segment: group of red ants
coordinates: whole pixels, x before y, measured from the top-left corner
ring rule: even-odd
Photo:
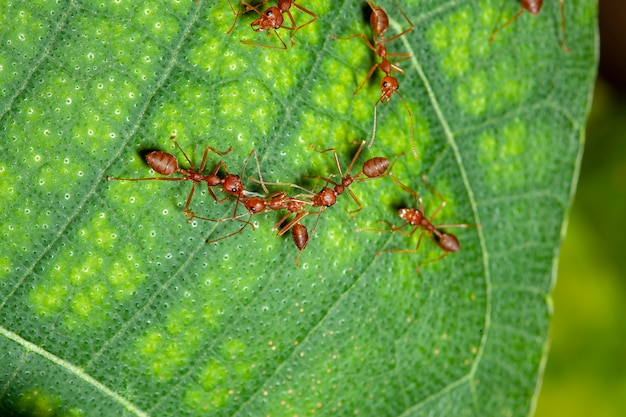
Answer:
[[[405,222],[398,226],[385,222],[390,229],[357,229],[357,231],[372,230],[380,232],[397,232],[409,237],[420,231],[415,249],[396,249],[379,251],[377,256],[384,252],[416,253],[425,234],[444,252],[440,256],[421,263],[417,270],[424,264],[439,260],[460,249],[459,241],[452,233],[444,232],[443,228],[472,227],[468,224],[433,225],[432,220],[442,210],[446,203],[445,199],[426,182],[426,177],[422,176],[423,184],[442,201],[439,206],[427,219],[424,213],[422,198],[414,191],[397,179],[391,171],[393,165],[388,158],[376,157],[366,160],[358,174],[351,175],[352,168],[367,142],[361,142],[344,174],[336,150],[332,148],[319,151],[310,145],[312,149],[322,153],[332,152],[340,180],[331,179],[336,175],[305,177],[324,181],[325,185],[318,193],[299,185],[267,182],[263,180],[256,152],[252,151],[244,163],[241,175],[229,173],[224,162],[220,160],[209,175],[203,175],[209,150],[222,157],[232,151],[232,147],[223,152],[209,146],[205,148],[200,166],[196,168],[173,135],[171,139],[187,161],[189,168],[181,168],[176,157],[166,152],[156,151],[146,154],[146,161],[153,170],[165,177],[133,178],[107,177],[107,180],[138,181],[150,180],[167,181],[192,181],[192,186],[183,211],[190,221],[197,219],[215,222],[240,221],[244,225],[235,232],[206,242],[213,243],[240,233],[249,225],[254,229],[254,225],[250,221],[253,215],[273,211],[285,211],[283,215],[272,228],[280,236],[291,231],[293,241],[299,252],[296,257],[296,267],[302,253],[309,241],[309,231],[302,222],[307,216],[318,215],[311,234],[314,234],[322,214],[327,208],[336,204],[337,197],[347,191],[359,208],[348,213],[352,217],[364,207],[350,188],[353,183],[367,181],[389,176],[419,204],[419,208],[400,208],[397,215]],[[384,74],[381,83],[381,95],[374,105],[374,126],[369,148],[373,143],[376,131],[376,109],[379,103],[389,101],[394,92],[400,97],[410,117],[411,126],[412,149],[416,158],[413,133],[412,114],[406,102],[398,92],[398,80],[392,76],[392,72],[404,73],[402,69],[389,61],[387,57],[410,58],[411,54],[387,53],[386,44],[401,37],[415,28],[408,17],[396,2],[397,7],[410,26],[392,37],[384,38],[389,26],[389,20],[385,11],[370,0],[366,0],[372,11],[370,18],[373,37],[371,42],[362,32],[343,38],[330,35],[335,39],[350,39],[359,37],[382,61],[373,65],[354,94],[358,93],[371,77],[378,67]],[[267,31],[268,35],[273,32],[282,46],[266,45],[241,41],[247,45],[278,49],[288,48],[277,30],[282,29],[291,31],[290,42],[295,45],[293,38],[296,32],[317,20],[316,14],[290,0],[277,0],[277,7],[269,7],[263,11],[258,10],[269,0],[264,0],[255,6],[245,1],[240,2],[240,10],[236,10],[228,0],[236,20],[227,33],[231,33],[241,15],[253,11],[260,16],[250,24],[254,31]],[[196,215],[190,208],[196,185],[206,181],[208,192],[216,203],[235,200],[233,215],[219,220]],[[265,194],[247,190],[242,181],[248,163],[253,154],[257,165],[258,179],[252,177],[248,178],[262,187]],[[498,30],[510,24],[526,10],[534,14],[538,14],[543,0],[522,0],[522,9],[500,28],[493,31],[490,42]],[[291,5],[313,18],[303,24],[297,25],[291,11]],[[289,187],[297,190],[296,195],[290,195],[285,191],[269,192],[267,185]],[[218,199],[214,186],[227,195]],[[247,210],[241,214],[237,213],[240,203]],[[563,32],[564,28],[563,0],[559,0],[561,4]],[[562,48],[569,52],[562,38]],[[285,23],[285,14],[290,22],[290,26]],[[183,176],[170,177],[177,173]],[[218,175],[222,168],[224,175]],[[410,231],[403,230],[408,226]]]

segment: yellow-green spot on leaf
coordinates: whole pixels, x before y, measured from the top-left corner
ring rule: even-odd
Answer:
[[[228,375],[228,369],[223,365],[214,359],[210,359],[209,362],[200,373],[200,382],[204,390],[208,392],[213,389],[217,386],[223,385],[225,377]]]
[[[483,133],[479,138],[479,153],[482,163],[497,163],[497,139],[492,135],[487,133]]]
[[[497,18],[497,10],[493,6],[493,2],[486,0],[481,0],[478,5],[479,15],[478,13],[480,26],[484,26],[492,28],[495,28],[497,24],[496,20]]]
[[[13,265],[9,257],[5,256],[0,256],[0,279],[2,279],[8,277],[9,273],[12,269]]]
[[[428,30],[427,37],[433,46],[438,50],[442,52],[447,49],[450,43],[449,38],[449,29],[447,25],[443,22],[438,21],[432,24]]]
[[[452,29],[451,36],[456,42],[461,43],[467,43],[470,37],[471,33],[472,22],[474,21],[474,17],[472,13],[468,10],[464,8],[460,10],[456,13],[450,16],[449,21]]]
[[[58,313],[68,304],[70,310],[66,313],[64,323],[70,330],[86,324],[93,326],[100,326],[105,324],[109,317],[109,313],[118,300],[129,298],[145,278],[144,274],[127,272],[136,270],[141,264],[140,257],[135,254],[135,247],[126,244],[124,255],[119,262],[107,262],[100,254],[106,252],[117,243],[118,234],[110,225],[106,212],[100,212],[91,217],[89,223],[77,230],[74,242],[57,255],[58,261],[46,280],[39,280],[31,292],[32,304],[39,313],[45,315]],[[110,277],[107,280],[98,280],[100,276]],[[70,300],[64,299],[71,296]]]
[[[152,355],[150,358],[145,358],[143,363],[152,365],[149,367],[154,376],[161,380],[170,378],[175,371],[185,365],[185,364],[189,359],[189,352],[179,343],[174,339],[168,339],[168,340],[163,343],[160,350]]]
[[[143,2],[136,8],[136,12],[134,22],[146,32],[158,39],[170,40],[178,35],[181,30],[177,20],[170,14],[161,12],[159,9],[164,8],[164,4],[160,2]]]
[[[247,351],[246,347],[244,343],[236,339],[232,339],[225,342],[223,346],[223,350],[225,355],[230,359],[235,359],[242,355]]]
[[[166,315],[167,319],[164,323],[156,325],[148,332],[136,340],[134,351],[129,354],[135,356],[137,351],[139,355],[139,366],[146,367],[157,379],[169,378],[176,369],[186,365],[190,357],[201,345],[206,339],[208,334],[215,331],[215,320],[210,312],[211,308],[205,306],[201,311],[192,294],[189,294],[178,303],[168,308]]]
[[[200,411],[205,411],[209,410],[210,404],[210,398],[208,394],[199,388],[194,387],[187,390],[184,395],[184,403],[186,406],[188,408]]]
[[[484,163],[488,163],[490,168],[488,169],[489,181],[499,189],[514,189],[520,186],[524,183],[524,178],[518,174],[523,169],[522,164],[525,159],[524,154],[527,148],[525,144],[529,139],[527,136],[526,126],[520,121],[515,121],[500,129],[496,135],[488,134],[481,135],[480,140],[480,158]]]
[[[304,65],[304,61],[301,55],[295,54],[293,49],[288,52],[280,50],[267,50],[268,52],[261,54],[256,62],[257,73],[259,78],[265,78],[272,91],[273,95],[283,96],[289,91],[299,85],[300,81],[298,75],[298,69]],[[283,61],[287,58],[286,54],[289,54],[291,61],[291,65],[285,65]],[[268,48],[252,47],[250,48],[263,49]]]
[[[16,402],[16,410],[20,415],[24,415],[40,417],[55,417],[60,415],[59,412],[60,403],[59,399],[43,393],[41,389],[35,388],[20,395]]]
[[[352,102],[352,74],[345,70],[345,66],[337,60],[328,60],[321,65],[328,76],[332,86],[330,87],[324,83],[316,83],[313,90],[312,100],[318,106],[323,109],[332,111],[341,114],[346,114]]]
[[[151,357],[160,351],[163,341],[163,336],[160,332],[156,331],[151,331],[139,339],[137,343],[138,352],[145,357]]]
[[[187,390],[184,395],[184,403],[189,408],[203,413],[210,410],[224,407],[227,403],[229,395],[229,389],[219,388],[215,389],[210,392],[206,392],[199,388],[194,387]]]
[[[187,57],[186,57],[189,62],[204,71],[210,72],[223,67],[219,66],[220,61],[216,59],[216,54],[221,54],[221,47],[223,44],[224,40],[219,37],[216,37],[206,31],[199,31],[194,38],[190,40],[191,43],[189,48],[186,52]]]
[[[96,284],[88,293],[79,293],[72,298],[71,303],[72,311],[78,316],[84,318],[94,313],[94,309],[98,304],[102,302],[105,295],[104,286]]]
[[[239,378],[239,379],[244,380],[249,380],[252,374],[254,367],[250,362],[238,360],[235,364],[235,372]]]
[[[467,112],[474,115],[479,115],[485,112],[487,103],[486,99],[488,94],[492,93],[488,90],[486,74],[482,71],[479,71],[472,74],[468,79],[466,83],[460,84],[457,86],[455,98],[460,106]]]
[[[442,61],[442,65],[448,76],[460,76],[466,73],[470,68],[470,62],[471,62],[469,49],[467,45],[462,43],[454,45],[450,50],[449,54],[444,57]]]
[[[58,312],[66,303],[68,290],[66,285],[50,283],[36,285],[30,293],[29,299],[31,305],[39,315],[46,316],[50,316]]]
[[[231,83],[221,86],[217,92],[218,101],[217,106],[219,115],[223,115],[224,119],[228,121],[225,127],[230,133],[232,143],[244,141],[248,143],[258,143],[268,132],[269,127],[274,120],[274,116],[278,110],[274,101],[268,101],[268,91],[254,79],[236,83]]]
[[[500,158],[518,158],[525,148],[524,145],[527,140],[526,126],[518,120],[505,126],[503,130],[503,135],[506,140],[502,144],[502,150],[500,154]]]

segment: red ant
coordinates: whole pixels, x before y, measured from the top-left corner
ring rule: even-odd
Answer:
[[[439,198],[442,202],[429,218],[425,217],[422,198],[418,194],[402,183],[391,172],[390,175],[393,180],[403,189],[412,195],[419,203],[420,208],[402,208],[398,210],[398,216],[406,222],[400,226],[396,226],[386,222],[392,228],[387,230],[371,229],[357,229],[357,231],[370,230],[381,232],[397,232],[405,236],[410,237],[418,230],[420,230],[418,241],[415,249],[402,249],[384,250],[377,252],[376,257],[385,252],[408,253],[417,253],[425,232],[433,242],[445,252],[442,255],[436,258],[423,262],[417,267],[416,272],[419,272],[422,265],[440,260],[447,256],[452,252],[458,252],[460,249],[460,244],[457,238],[452,234],[441,230],[444,228],[462,228],[473,227],[468,224],[455,224],[433,225],[432,221],[436,216],[446,205],[446,200],[435,190],[427,182],[424,174],[421,179],[428,189]],[[401,229],[407,226],[412,226],[413,228],[410,232],[406,232]]]
[[[107,181],[117,180],[124,181],[142,181],[146,180],[169,181],[184,181],[189,180],[193,182],[191,190],[188,197],[183,211],[185,215],[190,216],[189,221],[196,217],[195,213],[189,210],[190,203],[194,194],[196,185],[203,181],[207,183],[208,190],[214,200],[219,203],[224,201],[228,198],[218,199],[211,187],[220,186],[228,194],[236,196],[240,196],[244,188],[241,179],[238,175],[229,174],[223,161],[220,160],[210,175],[205,175],[201,174],[205,167],[207,156],[209,150],[221,156],[228,154],[232,151],[232,147],[225,151],[221,152],[209,146],[206,147],[203,156],[199,169],[196,169],[194,165],[176,140],[175,136],[169,137],[174,143],[177,148],[181,151],[189,165],[191,169],[184,169],[179,167],[178,160],[172,155],[168,153],[160,151],[155,151],[146,155],[146,161],[153,170],[160,174],[168,176],[178,172],[184,176],[180,177],[171,178],[161,177],[137,178],[125,178],[107,177]],[[221,179],[217,174],[221,166],[227,175]]]
[[[381,62],[373,65],[370,69],[366,77],[354,93],[355,96],[373,75],[374,71],[378,68],[386,74],[381,81],[381,95],[374,105],[374,124],[371,138],[368,147],[371,148],[376,135],[377,113],[377,107],[380,102],[387,103],[395,92],[402,101],[406,109],[410,119],[411,141],[412,151],[417,160],[417,155],[415,147],[413,117],[408,105],[398,90],[399,86],[398,80],[390,74],[393,72],[405,73],[402,69],[388,60],[388,57],[400,57],[406,59],[410,58],[411,54],[393,53],[387,53],[386,44],[395,40],[415,29],[414,25],[396,1],[395,2],[402,15],[409,23],[410,27],[386,40],[385,33],[389,27],[389,18],[385,11],[379,6],[374,6],[371,0],[366,0],[372,11],[370,18],[370,23],[373,33],[373,45],[364,34],[358,33],[342,39],[332,34],[331,38],[345,40],[360,37],[366,43],[367,47],[381,58]]]
[[[345,176],[341,168],[336,150],[331,148],[320,151],[316,150],[311,144],[310,148],[320,153],[332,152],[334,156],[335,161],[338,172],[341,178],[341,182],[339,183],[333,181],[329,178],[318,176],[310,177],[324,180],[328,184],[334,184],[333,190],[335,197],[342,194],[346,189],[359,208],[349,212],[350,216],[354,219],[354,213],[361,211],[363,207],[356,196],[349,187],[354,182],[358,182],[381,178],[386,172],[390,162],[387,158],[381,157],[375,157],[368,160],[363,164],[362,170],[352,177],[350,173],[353,166],[367,141],[362,141],[347,169]]]
[[[497,32],[506,27],[513,22],[518,18],[526,11],[530,12],[533,15],[538,15],[541,10],[543,4],[543,0],[521,0],[522,9],[518,12],[503,25],[501,27],[494,29],[489,39],[492,43]],[[561,43],[562,49],[568,53],[572,52],[565,43],[564,35],[565,31],[565,23],[564,2],[563,0],[559,0],[561,11]]]
[[[295,3],[295,0],[278,0],[277,7],[270,7],[261,13],[258,9],[268,1],[264,0],[256,7],[243,0],[239,5],[246,6],[245,10],[241,12],[236,12],[232,5],[231,0],[229,0],[229,4],[235,16],[235,21],[226,34],[230,34],[233,30],[240,15],[244,14],[253,9],[260,17],[251,23],[252,29],[256,32],[267,30],[268,36],[271,29],[282,43],[282,47],[252,43],[245,41],[241,42],[247,45],[276,49],[287,49],[286,44],[280,36],[277,31],[280,27],[292,31],[290,38],[291,46],[295,45],[293,38],[297,31],[317,20],[318,16],[311,11]],[[291,12],[291,6],[294,6],[303,12],[312,16],[312,19],[301,25],[297,26],[294,18]],[[284,13],[288,16],[292,26],[284,26]]]

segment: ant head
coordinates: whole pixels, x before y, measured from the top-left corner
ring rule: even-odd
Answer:
[[[398,216],[404,220],[409,224],[416,225],[420,224],[424,217],[421,211],[417,209],[411,208],[402,208],[398,210]]]
[[[280,10],[276,7],[270,7],[264,11],[258,19],[251,23],[251,26],[255,32],[271,29],[276,29],[280,28],[284,21],[283,15]]]
[[[239,197],[244,189],[242,182],[239,176],[234,174],[228,174],[224,179],[223,184],[223,188],[225,192],[231,195]]]
[[[433,241],[442,249],[447,252],[458,252],[460,249],[460,244],[457,238],[454,235],[437,230],[433,234]]]
[[[381,90],[382,94],[381,97],[381,101],[386,102],[390,99],[394,92],[397,91],[399,86],[396,78],[388,75],[386,75],[381,81]]]
[[[247,199],[243,202],[245,207],[247,208],[249,212],[253,214],[257,214],[263,212],[265,209],[265,203],[263,199],[258,198],[254,197],[255,198],[251,198]]]

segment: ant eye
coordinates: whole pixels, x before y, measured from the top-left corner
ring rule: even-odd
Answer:
[[[385,81],[384,83],[383,81],[383,87],[388,87],[389,83]]]
[[[274,13],[270,10],[269,9],[266,13],[266,16],[271,17],[273,14]]]

